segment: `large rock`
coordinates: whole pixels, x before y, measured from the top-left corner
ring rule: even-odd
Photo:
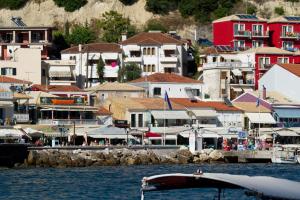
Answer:
[[[217,150],[213,150],[209,155],[209,158],[213,161],[220,161],[224,159],[224,155],[222,154],[223,153]]]
[[[30,166],[31,165],[35,165],[36,164],[37,152],[33,150],[32,149],[29,153],[27,160],[27,164]]]

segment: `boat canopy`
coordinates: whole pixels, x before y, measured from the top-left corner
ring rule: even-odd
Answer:
[[[300,182],[293,181],[289,180],[265,176],[257,176],[235,175],[219,173],[197,173],[195,174],[169,174],[157,175],[149,177],[144,177],[142,181],[142,192],[165,190],[177,189],[198,188],[207,188],[230,189],[244,189],[249,190],[252,194],[257,195],[263,199],[267,198],[276,199],[287,199],[285,200],[300,199]]]

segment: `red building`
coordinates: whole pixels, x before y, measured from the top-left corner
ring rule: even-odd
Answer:
[[[230,16],[224,17],[217,20],[213,21],[213,42],[216,46],[220,45],[224,45],[232,47],[236,50],[243,50],[255,47],[269,46],[269,34],[267,20],[254,15],[240,14],[236,14]]]
[[[41,49],[41,53],[42,59],[48,59],[48,49],[50,48],[52,39],[52,27],[30,27],[25,24],[20,17],[11,17],[12,26],[4,27],[0,27],[0,60],[10,60],[13,56],[14,51],[18,48],[37,48]]]
[[[290,16],[280,16],[280,17],[272,19],[268,21],[268,25],[271,37],[270,36],[271,40],[270,46],[275,46],[273,47],[282,48],[291,51],[295,51],[299,50],[300,46],[300,17]]]

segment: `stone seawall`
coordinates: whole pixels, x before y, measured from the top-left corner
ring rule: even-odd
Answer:
[[[54,149],[34,150],[30,150],[28,157],[22,165],[18,165],[16,166],[33,167],[76,167],[99,166],[107,166],[130,165],[141,165],[164,164],[176,164],[199,163],[218,161],[224,161],[224,157],[221,151],[214,150],[210,149],[204,150],[194,155],[189,150],[177,150],[169,151],[165,149],[158,150],[156,149],[137,150],[124,148],[122,149],[86,150],[62,150]]]

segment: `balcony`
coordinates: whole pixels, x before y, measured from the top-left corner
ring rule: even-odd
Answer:
[[[236,85],[243,86],[241,85],[249,86],[253,86],[254,84],[254,80],[250,79],[246,80],[247,79],[231,79],[229,83],[231,85]]]
[[[177,63],[178,61],[178,57],[174,55],[175,56],[164,56],[160,57],[160,59],[161,63],[165,62],[172,63]]]
[[[142,61],[142,57],[141,56],[139,57],[126,57],[124,61],[125,62],[127,63],[132,62],[136,62],[141,63]]]
[[[253,67],[251,63],[234,62],[216,62],[212,63],[204,63],[203,65],[203,69],[230,69],[241,68],[245,69],[249,68],[252,69]]]
[[[262,31],[253,31],[252,33],[252,37],[255,38],[268,38],[269,36],[269,31],[264,32]]]
[[[280,38],[283,39],[300,39],[300,33],[294,32],[281,32],[281,34]]]
[[[72,106],[81,105],[85,105],[86,103],[84,97],[65,98],[62,97],[40,97],[40,104],[43,105],[68,105]]]
[[[251,36],[251,32],[247,30],[246,31],[244,30],[234,30],[234,36],[237,37],[250,37]]]

